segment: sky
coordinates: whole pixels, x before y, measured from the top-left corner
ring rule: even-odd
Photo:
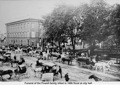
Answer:
[[[65,4],[69,5],[78,6],[82,3],[89,3],[90,0],[0,0],[0,34],[5,33],[6,33],[6,28],[5,23],[7,23],[20,20],[30,18],[41,19],[41,17],[46,15],[52,12],[53,9],[57,6],[61,4]],[[111,5],[115,4],[116,3],[120,3],[120,0],[106,0],[107,3]]]

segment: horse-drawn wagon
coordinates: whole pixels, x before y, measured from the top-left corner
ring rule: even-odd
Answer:
[[[68,62],[68,66],[71,62],[72,65],[72,62],[75,57],[74,55],[66,54],[62,54],[61,57],[61,61],[62,63],[67,62]]]
[[[60,66],[54,63],[42,60],[38,59],[36,62],[36,64],[34,64],[33,63],[32,68],[34,72],[36,77],[36,74],[41,76],[42,79],[42,75],[46,74],[47,73],[53,73],[53,76],[55,76],[59,74],[61,75],[61,79],[62,77],[62,70]]]
[[[42,76],[43,78],[44,76],[44,74],[49,73],[51,73],[48,75],[51,75],[51,78],[53,74],[53,79],[54,81],[54,77],[58,75],[59,73],[62,79],[62,68],[54,63],[50,62],[45,62],[47,63],[43,63],[43,67],[41,71],[43,73]]]

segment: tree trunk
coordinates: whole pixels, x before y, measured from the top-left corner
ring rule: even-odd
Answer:
[[[85,45],[83,41],[82,42],[83,50],[85,46]]]
[[[53,46],[53,37],[52,39],[52,48]]]
[[[95,41],[94,41],[91,46],[90,52],[90,56],[94,55],[95,53],[94,54],[95,45]]]
[[[61,53],[61,49],[59,48],[61,47],[60,44],[61,44],[58,40],[59,49],[59,53]]]
[[[75,54],[75,47],[74,38],[72,36],[71,38],[73,50],[73,54]]]
[[[44,38],[41,43],[42,52],[44,49]]]

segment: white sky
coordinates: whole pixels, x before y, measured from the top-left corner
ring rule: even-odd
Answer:
[[[32,18],[39,19],[44,15],[48,14],[48,13],[52,12],[52,11],[57,5],[61,4],[65,4],[77,6],[84,2],[90,3],[89,2],[89,0],[0,0],[0,34],[3,33],[7,32],[6,31],[5,23],[7,23],[15,21],[24,19],[28,18]],[[111,3],[111,5],[116,3],[120,3],[120,0],[106,0],[110,5]]]

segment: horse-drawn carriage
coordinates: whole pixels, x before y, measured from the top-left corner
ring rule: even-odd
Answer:
[[[91,69],[92,67],[95,63],[93,60],[95,59],[93,57],[92,59],[89,55],[89,50],[87,49],[82,49],[77,52],[76,53],[77,56],[76,61],[77,62],[79,66],[85,67]]]
[[[75,57],[76,56],[72,54],[68,54],[64,53],[61,55],[61,61],[62,63],[67,62],[68,62],[68,66],[71,62],[72,65],[72,62]]]
[[[53,63],[49,62],[50,63],[47,62],[43,64],[43,67],[41,71],[43,73],[42,76],[42,81],[45,74],[47,74],[52,76],[53,74],[53,80],[54,82],[54,77],[58,75],[59,73],[62,79],[62,68],[59,66]]]
[[[61,59],[61,54],[57,52],[52,52],[51,54],[50,52],[50,56],[53,60],[53,57],[57,58],[57,61],[60,57]]]
[[[32,66],[33,70],[35,72],[35,77],[36,77],[36,74],[41,76],[40,77],[42,80],[44,80],[44,78],[46,78],[45,75],[48,75],[48,76],[53,74],[53,79],[52,80],[54,80],[54,77],[57,76],[59,73],[62,79],[62,70],[60,66],[57,65],[58,64],[52,63],[52,62],[46,62],[42,60],[37,60],[35,66],[34,65]],[[39,65],[38,62],[39,62]],[[41,75],[40,74],[41,74]]]
[[[16,69],[14,70],[15,76],[16,77],[19,79],[24,76],[25,78],[29,78],[30,76],[28,72],[28,66],[27,68],[26,64],[21,64],[23,65],[18,65]]]
[[[78,66],[83,65],[87,65],[91,64],[90,59],[89,57],[79,57],[76,59],[78,64],[80,65]]]

